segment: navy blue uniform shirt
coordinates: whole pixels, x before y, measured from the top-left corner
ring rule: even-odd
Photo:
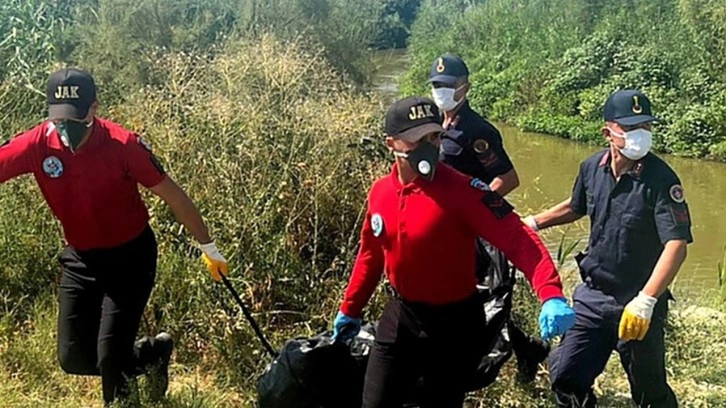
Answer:
[[[503,147],[502,138],[499,132],[494,126],[471,109],[469,102],[465,101],[459,110],[452,124],[448,126],[447,133],[442,139],[442,149],[441,160],[455,169],[472,177],[476,177],[488,184],[496,177],[506,173],[513,169],[512,163]]]
[[[581,163],[579,172],[573,189],[571,207],[576,213],[589,216],[591,224],[590,238],[587,251],[578,259],[583,279],[626,303],[640,291],[649,278],[664,248],[666,242],[672,240],[684,240],[688,243],[692,242],[690,215],[679,179],[673,170],[661,159],[650,153],[636,163],[633,169],[616,181],[610,166],[610,151],[607,149],[595,154]]]

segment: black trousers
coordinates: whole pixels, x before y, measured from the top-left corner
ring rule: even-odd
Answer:
[[[585,284],[581,284],[576,289],[573,296],[576,319],[575,325],[565,333],[561,343],[550,356],[550,373],[552,385],[559,406],[564,408],[577,407],[596,407],[596,398],[591,388],[596,378],[604,369],[613,349],[618,351],[622,365],[630,382],[632,399],[638,407],[674,408],[678,406],[676,398],[666,379],[665,358],[664,329],[668,306],[667,301],[670,293],[663,295],[656,304],[649,329],[643,340],[623,342],[618,339],[618,326],[624,307],[615,298]]]
[[[363,408],[380,408],[399,407],[408,400],[418,380],[422,378],[423,395],[415,397],[423,407],[462,407],[465,395],[464,384],[482,358],[485,332],[484,310],[478,297],[474,295],[465,301],[442,306],[430,306],[422,304],[411,304],[395,298],[388,301],[378,325],[375,340],[369,359],[364,383]]]
[[[107,403],[129,395],[129,383],[152,359],[148,349],[135,349],[134,342],[143,312],[154,284],[156,269],[157,245],[153,231],[148,226],[138,237],[116,248],[86,251],[77,251],[71,247],[65,248],[59,259],[62,266],[59,295],[58,338],[58,356],[61,368],[69,374],[86,375],[102,375],[103,399]]]

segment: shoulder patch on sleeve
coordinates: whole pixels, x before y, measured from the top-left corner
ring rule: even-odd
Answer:
[[[685,200],[685,196],[684,191],[681,185],[679,184],[675,184],[670,187],[669,192],[670,198],[676,203],[683,203]]]
[[[152,147],[150,143],[147,140],[140,136],[138,136],[138,141],[144,148],[150,152],[152,151]]]
[[[513,212],[513,206],[507,201],[495,192],[491,191],[486,191],[481,200],[484,205],[495,215],[495,217],[500,219]]]
[[[669,205],[671,214],[673,218],[674,223],[679,226],[690,226],[691,223],[689,211],[687,205],[684,203],[674,203]]]
[[[490,168],[501,163],[504,158],[498,156],[497,150],[496,148],[498,145],[496,141],[490,141],[485,138],[477,138],[471,144],[471,149],[474,155],[485,168]]]
[[[150,159],[152,163],[157,170],[161,174],[166,174],[165,170],[161,163],[156,156],[152,153],[151,155],[150,153]]]
[[[484,139],[478,139],[473,142],[472,147],[474,151],[478,154],[479,154],[483,153],[489,149],[489,143]]]
[[[495,165],[495,164],[499,164],[500,160],[496,153],[492,152],[488,153],[490,154],[484,154],[480,155],[479,159],[481,163],[482,163],[484,167],[489,168]]]

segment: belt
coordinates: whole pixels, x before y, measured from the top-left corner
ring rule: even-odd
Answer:
[[[385,285],[386,291],[392,299],[398,302],[411,311],[418,312],[427,312],[434,311],[438,312],[445,311],[448,309],[455,310],[460,307],[469,303],[474,302],[481,303],[481,297],[478,291],[473,291],[471,295],[461,300],[450,303],[436,305],[424,302],[415,302],[404,299],[396,289],[389,283]]]
[[[612,295],[616,292],[616,285],[610,284],[605,283],[601,281],[598,281],[588,274],[584,270],[581,265],[582,262],[587,255],[587,252],[580,251],[574,257],[578,266],[579,272],[582,280],[585,285],[592,289],[598,290],[604,293]]]
[[[584,282],[589,288],[598,290],[604,293],[612,295],[616,294],[616,285],[605,284],[601,282],[597,282],[593,280],[591,276],[586,276]]]

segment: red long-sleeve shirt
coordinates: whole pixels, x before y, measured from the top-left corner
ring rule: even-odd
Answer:
[[[456,302],[471,296],[476,291],[475,262],[475,238],[481,237],[500,249],[527,278],[541,301],[563,296],[561,282],[551,257],[536,233],[524,225],[516,214],[511,211],[499,218],[492,212],[504,204],[501,199],[480,188],[481,184],[446,165],[439,164],[432,182],[418,178],[409,184],[401,185],[396,164],[390,174],[376,181],[369,192],[367,212],[361,233],[360,248],[340,311],[351,317],[359,317],[375,289],[384,270],[393,287],[403,299],[412,302],[423,302],[434,305]]]

